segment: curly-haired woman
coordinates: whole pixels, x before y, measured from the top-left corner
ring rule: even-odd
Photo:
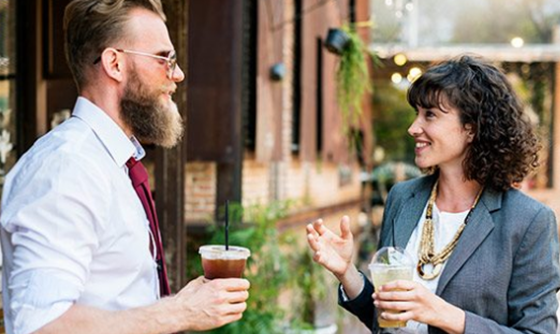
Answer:
[[[315,254],[313,258],[340,279],[340,304],[358,317],[374,332],[378,332],[377,309],[390,310],[399,312],[380,312],[381,319],[408,321],[407,326],[399,333],[556,333],[557,325],[556,313],[558,306],[556,294],[560,287],[559,252],[556,219],[551,209],[520,192],[514,187],[538,166],[538,140],[532,125],[524,113],[522,105],[503,73],[479,57],[464,55],[435,65],[413,83],[408,92],[408,101],[418,114],[408,131],[415,141],[415,163],[430,173],[426,176],[398,184],[392,188],[388,198],[382,226],[379,246],[396,246],[405,248],[417,264],[412,281],[397,280],[378,288],[375,294],[372,283],[352,264],[353,240],[347,216],[341,219],[339,236],[326,228],[320,219],[307,226],[308,241]]]

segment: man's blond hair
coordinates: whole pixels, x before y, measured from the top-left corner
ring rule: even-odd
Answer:
[[[87,71],[100,56],[104,49],[111,46],[116,42],[126,38],[125,25],[131,10],[135,8],[143,8],[158,14],[165,22],[166,18],[160,0],[74,0],[66,7],[64,17],[65,49],[65,55],[79,91],[88,82]]]

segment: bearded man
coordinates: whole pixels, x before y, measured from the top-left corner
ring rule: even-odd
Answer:
[[[182,121],[171,96],[185,75],[177,64],[174,48],[169,36],[160,0],[73,0],[66,9],[64,22],[66,55],[80,94],[73,110],[72,117],[38,140],[18,162],[7,177],[3,193],[0,234],[3,253],[3,305],[7,332],[11,334],[46,333],[125,333],[144,334],[211,329],[240,319],[246,307],[249,282],[243,279],[217,279],[210,281],[200,277],[190,282],[174,296],[165,296],[170,294],[157,219],[146,179],[146,172],[140,161],[145,154],[140,142],[169,147],[175,146],[182,136]]]

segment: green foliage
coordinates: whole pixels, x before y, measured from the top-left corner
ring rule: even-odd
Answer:
[[[344,25],[343,29],[350,39],[341,56],[339,65],[336,76],[337,80],[337,92],[338,100],[342,115],[343,127],[343,131],[348,134],[351,127],[357,123],[362,112],[362,102],[363,94],[371,91],[370,79],[369,75],[367,59],[365,55],[367,51],[361,39],[354,29]]]
[[[413,162],[414,158],[414,142],[411,136],[407,132],[408,128],[414,120],[415,116],[414,109],[408,105],[406,98],[406,91],[398,89],[391,84],[386,84],[376,83],[373,98],[373,106],[374,116],[373,127],[376,140],[376,145],[383,148],[386,154],[385,161],[402,161]]]
[[[291,328],[310,329],[314,328],[316,310],[319,302],[327,296],[328,287],[325,269],[313,261],[312,257],[312,253],[305,244],[303,247],[293,248],[289,255],[289,266],[292,279],[289,285],[292,289],[293,296],[292,301],[292,311],[290,315]],[[294,236],[287,236],[287,244],[295,244],[295,240]]]
[[[326,296],[329,287],[325,270],[312,260],[312,254],[306,245],[298,244],[295,234],[289,233],[280,234],[276,226],[276,222],[287,215],[294,203],[290,201],[279,201],[264,205],[254,205],[244,208],[238,204],[229,204],[230,219],[229,238],[230,244],[249,248],[251,252],[244,275],[251,283],[247,308],[241,320],[211,331],[205,332],[207,334],[245,334],[256,333],[279,334],[285,331],[286,319],[289,319],[291,327],[300,330],[313,328],[318,301]],[[208,230],[209,238],[196,238],[191,242],[192,252],[203,244],[221,244],[225,242],[223,223],[212,225]],[[189,256],[188,275],[193,278],[203,272],[198,254]],[[286,305],[280,305],[278,298],[281,292],[292,289],[291,304],[286,311]],[[222,211],[219,216],[225,216]]]
[[[251,283],[250,296],[247,302],[248,306],[241,320],[209,332],[219,334],[273,333],[282,333],[281,324],[284,313],[277,301],[279,293],[287,283],[290,274],[288,269],[286,256],[280,251],[280,240],[276,226],[276,221],[287,214],[291,202],[277,202],[267,205],[255,205],[244,209],[239,205],[230,205],[230,213],[231,221],[229,238],[230,244],[246,247],[251,250],[251,256],[248,260],[245,276]],[[212,229],[210,243],[221,244],[225,242],[223,228],[214,225]]]

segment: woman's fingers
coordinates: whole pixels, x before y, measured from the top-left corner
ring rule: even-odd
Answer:
[[[319,233],[317,231],[314,227],[313,223],[309,223],[306,227],[306,231],[308,236],[311,235],[315,237],[319,237]]]
[[[320,244],[317,238],[317,237],[314,236],[308,233],[307,238],[308,243],[314,252],[316,252],[320,250]]]
[[[402,291],[406,291],[415,289],[417,287],[417,283],[414,282],[409,280],[394,280],[396,281],[391,281],[387,283],[380,287],[377,287],[379,292],[386,291],[395,291],[393,290]]]
[[[411,281],[401,280],[397,280],[388,283],[380,287],[377,287],[377,291],[372,294],[372,298],[376,301],[410,301],[415,299],[416,293],[415,288],[417,284]]]
[[[329,231],[328,230],[324,225],[322,219],[317,219],[312,223],[313,227],[318,234],[320,236],[322,236]]]
[[[353,238],[353,236],[350,229],[350,221],[349,217],[345,215],[345,216],[342,217],[340,222],[341,238],[345,240],[347,240]]]
[[[386,310],[390,310],[401,311],[410,310],[413,306],[413,302],[408,301],[392,300],[376,300],[374,303],[375,307]]]
[[[385,310],[381,313],[381,317],[386,320],[391,321],[405,321],[412,320],[413,318],[413,313],[408,311],[402,312],[395,312],[385,311]]]

